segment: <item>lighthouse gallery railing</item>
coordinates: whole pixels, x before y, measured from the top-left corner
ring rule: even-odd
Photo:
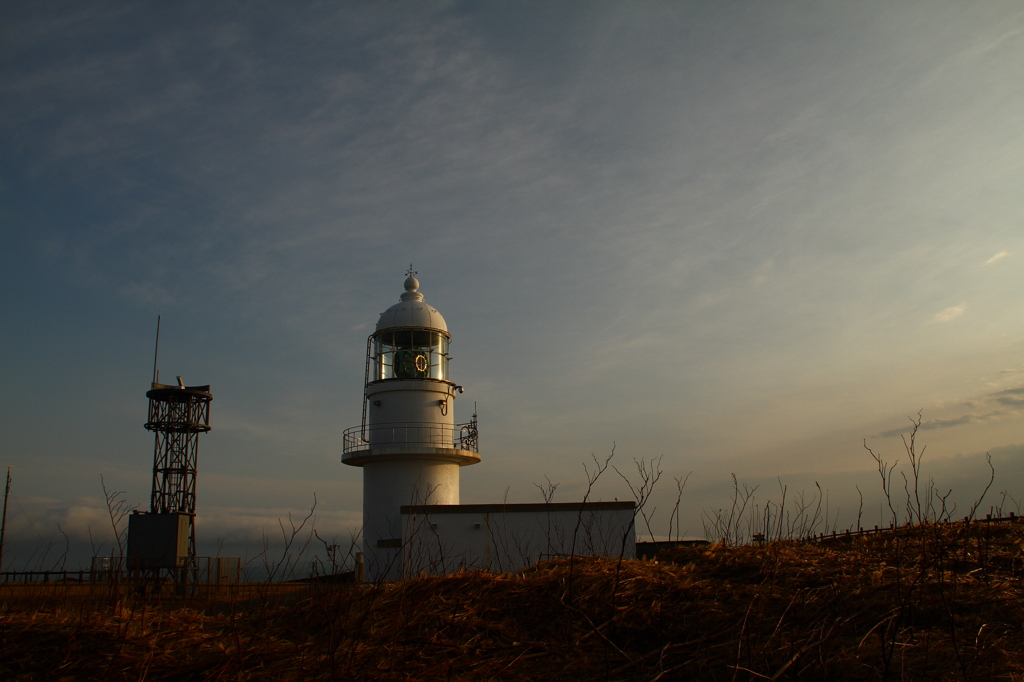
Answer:
[[[358,451],[368,450],[375,446],[388,446],[449,448],[479,452],[477,423],[473,421],[465,424],[451,424],[424,422],[402,422],[357,426],[346,429],[344,433],[343,455]]]

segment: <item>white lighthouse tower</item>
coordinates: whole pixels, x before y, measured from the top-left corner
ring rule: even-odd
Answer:
[[[403,532],[401,510],[402,505],[459,505],[459,468],[479,462],[476,422],[454,424],[453,401],[462,388],[450,380],[448,347],[451,339],[445,320],[437,310],[425,302],[411,266],[399,301],[382,313],[367,343],[365,386],[362,424],[345,431],[342,463],[363,468],[363,518],[362,541],[367,579],[392,579],[403,575]]]

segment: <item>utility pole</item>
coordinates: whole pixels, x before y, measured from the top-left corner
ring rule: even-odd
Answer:
[[[6,521],[8,505],[8,500],[11,483],[11,477],[10,466],[7,467],[6,483],[3,508],[2,517],[2,521],[0,521],[0,570],[2,570],[4,545],[6,530]]]

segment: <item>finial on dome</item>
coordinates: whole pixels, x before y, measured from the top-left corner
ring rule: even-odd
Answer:
[[[413,270],[412,263],[407,272],[407,278],[404,283],[404,285],[406,292],[400,297],[402,301],[408,301],[412,300],[419,301],[423,301],[423,295],[418,293],[419,281],[413,276],[419,273]]]
[[[419,283],[415,276],[419,272],[413,270],[412,263],[406,273],[407,274],[407,278],[404,283],[405,290],[410,293],[418,291]]]

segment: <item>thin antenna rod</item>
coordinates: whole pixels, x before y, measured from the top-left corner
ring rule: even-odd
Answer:
[[[6,531],[6,521],[8,506],[8,500],[11,484],[11,480],[10,465],[7,469],[6,486],[5,491],[2,517],[2,521],[0,521],[0,569],[2,569],[4,544]]]
[[[156,337],[155,350],[154,355],[153,376],[152,383],[156,384],[158,380],[157,360],[158,360],[159,343],[160,333],[161,316],[158,314],[158,319]]]

